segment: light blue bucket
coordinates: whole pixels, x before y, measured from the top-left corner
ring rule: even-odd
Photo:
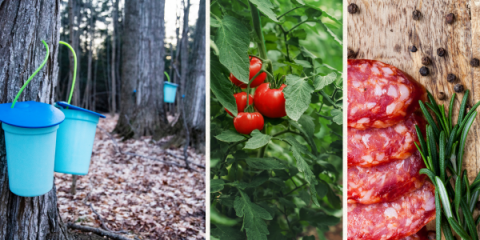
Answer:
[[[27,128],[17,127],[3,123],[1,127],[5,130],[5,134],[7,157],[7,162],[10,191],[17,195],[25,197],[32,197],[42,195],[52,190],[54,178],[55,144],[58,125],[42,128]]]
[[[175,102],[176,92],[178,85],[179,84],[176,84],[168,82],[164,82],[164,102],[169,103],[173,103]]]
[[[65,121],[61,123],[57,135],[55,162],[55,172],[78,175],[84,175],[88,174],[97,125],[100,117],[104,117],[103,115],[62,102],[58,102],[57,105],[61,105],[62,107],[69,106],[71,107],[68,109],[63,108],[59,109],[65,114]]]

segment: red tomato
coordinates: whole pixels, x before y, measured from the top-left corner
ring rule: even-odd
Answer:
[[[279,89],[270,89],[269,83],[263,83],[255,90],[254,99],[254,104],[256,109],[263,115],[270,118],[280,118],[286,116],[285,104],[285,100],[284,95],[282,91],[286,86],[284,83]]]
[[[243,112],[247,105],[247,93],[245,92],[242,92],[234,94],[236,101],[238,113]],[[251,94],[249,94],[249,104],[252,105],[253,103],[253,98]],[[225,108],[226,112],[233,117],[233,114]]]
[[[264,119],[263,117],[260,113],[256,112],[252,113],[244,112],[240,112],[234,119],[234,126],[237,132],[241,133],[242,134],[250,134],[254,129],[262,130],[264,126]]]
[[[250,80],[260,71],[262,67],[262,63],[261,60],[255,57],[250,57],[249,80]],[[251,88],[254,88],[258,86],[264,82],[266,78],[267,74],[264,72],[258,75],[255,79],[250,85]],[[247,88],[247,84],[244,83],[239,80],[231,73],[230,76],[230,80],[231,80],[233,84],[242,88]]]

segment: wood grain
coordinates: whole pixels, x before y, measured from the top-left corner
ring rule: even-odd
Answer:
[[[469,63],[472,57],[480,58],[480,0],[404,0],[400,1],[380,0],[348,0],[348,4],[353,3],[357,4],[360,9],[359,13],[347,15],[348,48],[357,52],[357,59],[375,59],[393,65],[409,74],[422,84],[437,98],[439,92],[444,92],[447,97],[443,103],[447,105],[453,93],[454,84],[446,82],[447,74],[452,73],[456,75],[459,83],[463,84],[465,88],[470,90],[469,105],[480,100],[480,67],[472,68]],[[480,169],[480,116],[477,116],[469,135],[465,149],[464,168],[467,169],[469,180],[473,181]],[[422,66],[421,59],[425,56],[431,57],[432,63],[428,67],[431,75],[424,77],[419,74],[419,70]],[[445,22],[445,16],[449,13],[455,13],[455,22],[450,25]],[[422,13],[421,20],[414,20],[411,13],[416,9]],[[464,94],[457,94],[454,108],[458,111],[461,100]],[[447,50],[447,54],[444,58],[437,55],[437,48],[443,48]],[[410,52],[408,47],[413,45],[417,47],[418,52]],[[430,223],[429,229],[434,229],[434,224]]]

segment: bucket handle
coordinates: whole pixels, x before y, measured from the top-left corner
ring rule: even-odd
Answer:
[[[167,78],[168,82],[172,82],[170,80],[170,78],[167,72],[165,70],[164,73]]]
[[[67,46],[71,51],[74,58],[74,66],[73,79],[70,94],[68,100],[68,104],[70,104],[72,97],[74,91],[76,78],[77,66],[77,57],[75,52],[73,48],[67,43],[63,41],[59,41],[59,43]],[[67,108],[68,110],[68,107]]]
[[[45,41],[43,39],[42,42],[46,48],[46,56],[43,62],[42,63],[36,70],[28,79],[17,94],[12,104],[11,108],[14,108],[15,104],[17,101],[19,97],[28,84],[33,78],[43,67],[46,63],[48,59],[49,55],[49,48]]]

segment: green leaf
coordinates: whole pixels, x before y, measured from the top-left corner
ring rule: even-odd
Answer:
[[[273,11],[272,9],[274,8],[273,4],[269,1],[271,0],[249,0],[251,3],[255,5],[258,9],[259,10],[268,17],[275,22],[278,22],[277,16]]]
[[[314,79],[314,83],[315,91],[321,90],[326,86],[332,83],[336,80],[337,76],[338,75],[334,72],[332,72],[325,76],[318,76]]]
[[[343,112],[341,110],[337,109],[333,109],[331,112],[331,114],[333,118],[332,120],[339,125],[341,125],[343,122]]]
[[[323,23],[324,22],[320,20],[316,22],[319,23],[324,29],[333,39],[333,40],[341,46],[343,46],[343,44],[342,40],[341,40],[334,34],[332,30]]]
[[[471,240],[471,238],[468,234],[457,222],[453,217],[449,217],[448,220],[449,223],[453,230],[463,239],[467,240]]]
[[[265,170],[284,169],[286,168],[285,164],[278,160],[274,158],[248,158],[244,160],[246,161],[246,163],[251,167],[257,169]]]
[[[211,72],[210,85],[211,89],[213,93],[221,104],[227,109],[235,116],[238,114],[236,101],[233,95],[231,89],[233,84],[227,79],[223,73],[226,71],[225,67],[220,63],[217,56],[211,53],[210,74]]]
[[[237,132],[232,130],[228,130],[224,131],[220,134],[214,137],[221,141],[226,142],[237,142],[241,141],[245,139],[245,137]]]
[[[211,235],[220,239],[221,240],[244,240],[244,236],[242,232],[240,230],[230,227],[228,227],[220,225],[214,225],[217,227],[211,230]]]
[[[215,42],[219,50],[219,60],[237,79],[244,83],[249,83],[249,61],[248,50],[250,42],[248,28],[239,20],[231,16],[225,16],[220,23]]]
[[[309,222],[312,226],[318,227],[325,226],[334,226],[340,223],[340,218],[328,215],[321,211],[304,208],[302,208],[301,207],[299,217],[300,215],[300,220]]]
[[[269,233],[266,222],[263,220],[272,220],[272,217],[268,211],[256,204],[252,203],[248,195],[243,191],[239,189],[240,196],[236,197],[234,204],[234,208],[238,217],[243,217],[243,224],[246,230],[247,236],[248,239],[257,240],[266,240]]]
[[[461,170],[463,161],[464,149],[467,136],[471,126],[477,115],[477,112],[474,112],[468,119],[464,128],[462,132],[458,153],[458,164],[457,169]]]
[[[324,16],[330,19],[336,23],[340,25],[342,25],[342,23],[332,16],[326,12],[322,10],[316,6],[311,4],[307,4],[308,7],[322,11],[322,16]]]
[[[437,189],[439,192],[440,198],[446,215],[448,219],[449,218],[453,217],[452,211],[451,210],[451,206],[450,204],[448,195],[446,191],[445,186],[439,177],[436,176],[435,179]]]
[[[300,118],[303,113],[307,110],[311,101],[311,95],[314,90],[312,86],[306,81],[304,79],[298,78],[294,80],[296,76],[288,75],[287,78],[287,87],[285,87],[283,91],[286,101],[285,105],[287,116],[296,121]]]
[[[442,217],[440,201],[439,195],[438,191],[435,191],[435,196],[436,214],[436,240],[441,240],[441,223]]]
[[[302,60],[297,60],[297,59],[293,61],[304,68],[312,68],[312,66],[308,61]]]
[[[269,142],[272,137],[269,135],[264,134],[262,133],[258,130],[254,130],[251,134],[252,138],[249,139],[245,145],[244,149],[256,149],[260,148],[264,146]]]
[[[223,190],[225,182],[223,181],[225,180],[219,179],[212,179],[210,182],[210,189],[211,193],[218,192],[222,190]]]

